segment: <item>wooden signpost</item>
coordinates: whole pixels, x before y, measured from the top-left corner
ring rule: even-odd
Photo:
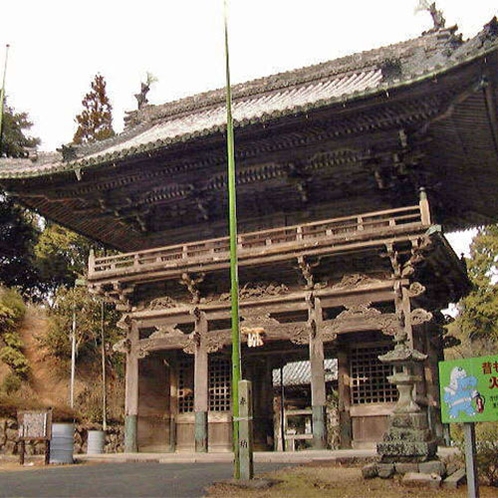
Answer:
[[[50,451],[50,442],[52,434],[52,409],[24,411],[18,411],[18,437],[20,444],[19,457],[20,455],[20,464],[24,466],[25,456],[25,445],[26,441],[45,441],[45,446],[44,459],[45,465],[49,465]]]
[[[463,423],[465,439],[465,453],[468,493],[469,498],[479,498],[479,491],[475,457],[476,450],[475,437],[475,422],[498,421],[498,355],[487,356],[439,362],[439,371],[441,402],[441,417],[443,423]]]

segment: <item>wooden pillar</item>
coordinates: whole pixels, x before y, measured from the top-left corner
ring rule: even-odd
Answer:
[[[326,424],[326,397],[325,380],[324,357],[323,342],[320,333],[320,329],[322,322],[322,313],[320,301],[311,294],[308,300],[309,321],[311,329],[310,334],[309,346],[311,373],[311,392],[312,414],[313,449],[323,449],[327,447]]]
[[[128,330],[127,338],[130,342],[130,346],[126,356],[126,375],[125,398],[125,452],[138,452],[137,436],[138,418],[138,377],[139,373],[138,362],[138,357],[136,351],[136,347],[139,336],[139,332],[136,324],[132,323]]]
[[[194,312],[196,318],[195,321],[195,331],[199,339],[196,346],[195,353],[194,376],[194,401],[195,423],[195,452],[208,452],[208,383],[209,379],[208,364],[208,354],[204,345],[203,339],[208,329],[208,325],[205,313],[198,310]]]
[[[339,443],[341,449],[351,448],[352,442],[352,427],[350,411],[351,407],[350,377],[349,370],[349,364],[348,353],[343,349],[337,353],[338,369],[338,398],[339,432]]]
[[[424,188],[420,188],[420,197],[419,204],[421,215],[421,220],[422,224],[427,226],[431,225],[431,221],[430,208],[428,200],[427,194]]]
[[[272,370],[267,357],[247,357],[244,363],[244,375],[246,379],[251,381],[252,390],[254,430],[253,435],[253,445],[255,451],[267,451],[272,448],[274,430],[273,429],[273,399]]]

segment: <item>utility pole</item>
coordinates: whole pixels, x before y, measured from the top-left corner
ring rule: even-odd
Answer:
[[[74,395],[75,373],[76,349],[76,303],[73,301],[72,325],[71,334],[71,366],[70,389],[70,407],[74,409]]]
[[[8,44],[6,45],[4,66],[2,86],[0,90],[0,154],[1,156],[3,133],[3,119],[5,99],[5,86],[7,66],[8,57],[8,53],[10,45]]]
[[[102,373],[102,411],[103,430],[106,431],[107,429],[107,407],[106,384],[106,363],[105,340],[105,303],[103,299],[101,301],[101,351]]]

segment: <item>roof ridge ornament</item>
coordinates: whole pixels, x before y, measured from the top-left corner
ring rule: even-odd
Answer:
[[[420,11],[425,11],[429,12],[432,18],[433,22],[433,28],[428,32],[433,32],[441,30],[445,28],[446,21],[443,15],[442,10],[437,9],[435,1],[431,3],[427,0],[419,0],[419,3],[415,10],[416,13]]]

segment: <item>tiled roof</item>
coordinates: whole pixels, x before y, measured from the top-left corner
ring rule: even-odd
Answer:
[[[418,38],[389,46],[233,86],[233,113],[235,125],[240,128],[256,123],[261,123],[287,116],[303,114],[313,110],[347,102],[378,92],[382,92],[442,73],[460,63],[496,49],[498,45],[493,31],[497,21],[486,26],[484,31],[473,39],[463,44],[453,28],[428,33]],[[60,155],[41,156],[37,161],[24,160],[0,160],[0,178],[32,177],[117,161],[197,138],[223,132],[226,118],[224,89],[219,89],[158,106],[147,106],[142,110],[129,113],[127,130],[107,141],[78,148],[76,160],[64,162]]]
[[[288,363],[283,367],[283,381],[284,387],[308,385],[311,383],[311,367],[309,361],[300,361]],[[325,377],[325,382],[336,380],[338,375],[337,359],[324,359]],[[280,369],[275,369],[273,372],[273,386],[280,386]]]

